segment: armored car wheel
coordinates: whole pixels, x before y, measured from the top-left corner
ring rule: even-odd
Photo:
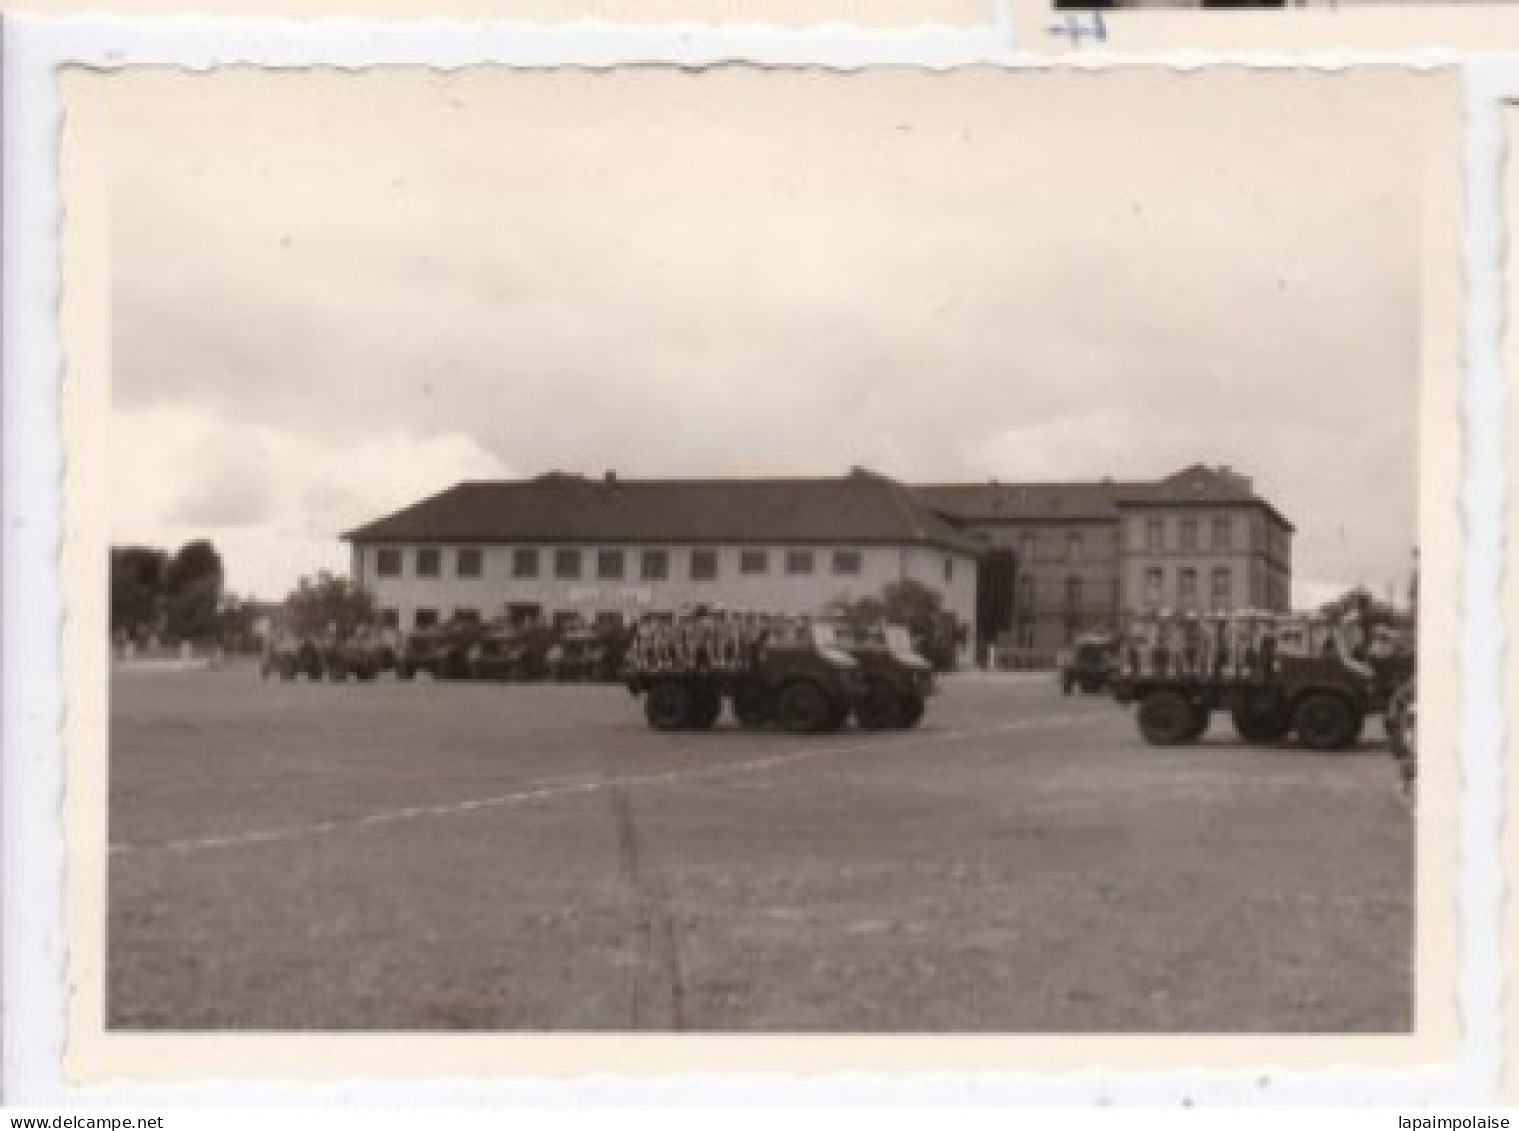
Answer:
[[[414,679],[416,674],[415,670],[410,664],[402,662],[398,662],[395,669],[396,677],[401,680],[410,681]]]
[[[827,715],[821,730],[829,732],[837,731],[845,727],[849,720],[852,710],[852,704],[846,699],[840,698],[829,702]]]
[[[1231,715],[1237,733],[1244,742],[1254,744],[1269,744],[1281,742],[1291,730],[1291,718],[1283,708],[1274,704],[1264,708],[1252,705],[1236,708]]]
[[[1140,730],[1146,741],[1155,745],[1178,745],[1192,740],[1202,732],[1198,727],[1197,711],[1186,697],[1177,691],[1160,690],[1151,692],[1139,705],[1138,718]]]
[[[695,705],[691,691],[680,683],[664,682],[651,687],[645,697],[645,712],[648,723],[654,729],[664,731],[682,729],[688,725],[693,716]]]
[[[917,726],[925,715],[926,701],[921,695],[913,694],[899,696],[897,726],[902,729],[909,729]]]
[[[786,685],[781,691],[776,701],[776,716],[782,728],[791,733],[813,733],[827,728],[831,717],[831,703],[820,688],[808,681],[798,681]]]
[[[870,689],[866,696],[854,708],[855,719],[860,728],[868,730],[878,730],[891,728],[897,725],[899,714],[899,699],[888,687],[878,686]]]
[[[751,689],[737,693],[733,699],[733,713],[740,725],[747,727],[762,727],[772,720],[772,710],[769,698],[763,691]]]
[[[693,706],[689,724],[692,729],[710,729],[716,722],[720,716],[722,708],[722,698],[719,693],[709,690],[703,690],[693,695]]]
[[[1363,721],[1362,714],[1343,696],[1329,692],[1313,692],[1306,695],[1298,702],[1293,714],[1293,722],[1299,741],[1310,749],[1327,751],[1345,749],[1354,743]]]
[[[1194,706],[1193,711],[1193,721],[1187,732],[1185,741],[1190,742],[1195,742],[1201,739],[1208,729],[1211,721],[1211,712]]]

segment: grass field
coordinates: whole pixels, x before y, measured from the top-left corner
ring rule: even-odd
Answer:
[[[1412,1023],[1413,822],[1398,793],[1396,766],[1379,745],[1336,756],[1242,747],[1222,720],[1199,747],[1160,750],[1140,743],[1130,714],[1101,698],[1062,698],[1049,678],[952,676],[918,732],[800,737],[722,727],[711,734],[657,734],[645,729],[637,704],[617,687],[442,684],[262,684],[246,666],[203,672],[119,672],[112,684],[108,1017],[117,1028],[894,1031],[1400,1031]]]

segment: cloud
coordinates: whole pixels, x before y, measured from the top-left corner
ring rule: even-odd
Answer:
[[[273,598],[282,596],[299,577],[320,568],[346,570],[348,562],[341,533],[467,478],[512,477],[515,472],[471,437],[457,434],[415,435],[391,428],[348,443],[335,443],[322,434],[238,422],[200,405],[118,409],[114,414],[112,444],[113,542],[157,544],[171,550],[196,537],[210,537],[224,553],[230,589]]]

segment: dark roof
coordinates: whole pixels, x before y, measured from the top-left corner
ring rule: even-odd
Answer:
[[[799,543],[923,544],[976,555],[980,545],[893,480],[858,469],[847,476],[830,478],[658,480],[595,479],[555,472],[526,481],[466,481],[421,502],[342,535],[357,544],[381,542],[699,543],[704,544]]]
[[[925,503],[956,521],[975,523],[1062,520],[1066,521],[1115,520],[1123,507],[1235,504],[1261,506],[1290,532],[1294,526],[1270,503],[1254,493],[1251,481],[1229,469],[1194,465],[1158,481],[1119,481],[1109,480],[1051,483],[1015,483],[943,484],[915,487],[914,491]]]
[[[1118,492],[1133,485],[1104,482],[1054,483],[1004,483],[993,481],[988,483],[964,484],[933,484],[913,488],[915,494],[928,505],[961,521],[987,523],[1021,520],[1116,520]]]

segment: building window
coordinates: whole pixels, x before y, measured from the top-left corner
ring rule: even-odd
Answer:
[[[1067,562],[1078,563],[1082,561],[1084,550],[1084,535],[1080,532],[1069,532],[1066,537]]]
[[[555,629],[561,632],[567,631],[579,627],[582,618],[578,612],[571,610],[556,610],[552,615],[551,623]]]
[[[1195,568],[1186,567],[1180,570],[1178,576],[1178,603],[1182,606],[1188,608],[1195,607],[1197,600],[1197,572]]]
[[[1145,570],[1144,579],[1144,600],[1146,605],[1152,608],[1160,606],[1163,600],[1164,586],[1164,570],[1160,567],[1150,567]]]
[[[581,577],[582,567],[582,558],[581,551],[577,549],[560,549],[555,551],[554,559],[555,565],[555,577],[562,579],[577,579]]]
[[[622,550],[600,550],[597,556],[597,577],[603,579],[622,579],[624,575],[624,555]]]
[[[535,625],[541,623],[543,610],[541,605],[535,602],[514,602],[507,605],[507,614],[509,623],[516,627]]]
[[[945,583],[950,585],[953,581],[954,573],[954,560],[947,556],[944,560],[944,566],[943,570]]]
[[[1181,521],[1181,550],[1195,553],[1198,549],[1198,521],[1194,518],[1186,518]]]
[[[1025,564],[1032,563],[1035,555],[1036,541],[1036,534],[1032,532],[1022,532],[1019,537],[1019,562]]]
[[[1146,549],[1152,553],[1158,553],[1164,551],[1164,521],[1160,519],[1149,519],[1146,523]]]
[[[1035,583],[1032,575],[1024,574],[1019,578],[1018,587],[1018,606],[1021,614],[1027,617],[1031,617],[1035,596]]]
[[[594,622],[597,627],[605,631],[612,631],[619,630],[624,627],[623,615],[616,611],[600,611],[595,614]]]
[[[385,629],[398,629],[400,624],[399,611],[394,608],[383,608],[379,610],[379,622],[381,627]]]
[[[462,577],[479,577],[482,573],[483,558],[481,549],[475,548],[462,548],[457,551],[456,562],[456,575]]]
[[[1229,515],[1214,516],[1212,523],[1212,548],[1214,552],[1227,552],[1232,550],[1232,523]]]
[[[416,629],[425,629],[436,625],[438,621],[438,613],[436,609],[426,608],[417,608],[414,613],[413,624]]]
[[[1226,567],[1215,567],[1212,572],[1211,579],[1211,605],[1214,610],[1223,611],[1228,609],[1231,604],[1232,581],[1230,568]]]
[[[769,559],[767,551],[750,549],[741,551],[740,564],[740,572],[745,575],[760,575],[768,573]]]
[[[862,567],[862,557],[860,552],[855,550],[838,550],[833,552],[832,559],[832,572],[837,575],[859,575]]]
[[[479,624],[481,617],[478,609],[469,607],[456,607],[452,613],[451,619],[456,622],[462,623]]]
[[[667,579],[669,570],[669,554],[667,550],[643,550],[641,557],[640,575],[643,580],[660,581]]]
[[[396,548],[382,548],[377,550],[376,561],[376,571],[378,576],[399,576],[402,571],[402,555],[400,550]]]
[[[814,573],[814,553],[809,550],[789,550],[786,555],[786,572],[790,575],[802,575]]]
[[[423,577],[438,577],[441,573],[441,552],[437,549],[419,549],[417,553],[417,575]]]
[[[716,551],[710,550],[693,550],[691,554],[690,567],[690,575],[693,580],[712,580],[716,578],[718,573],[718,560]]]
[[[1067,577],[1065,589],[1065,599],[1068,609],[1074,609],[1081,605],[1083,587],[1082,578],[1078,576]]]
[[[539,553],[537,549],[529,548],[520,548],[513,551],[513,576],[519,578],[536,578],[539,574]]]

